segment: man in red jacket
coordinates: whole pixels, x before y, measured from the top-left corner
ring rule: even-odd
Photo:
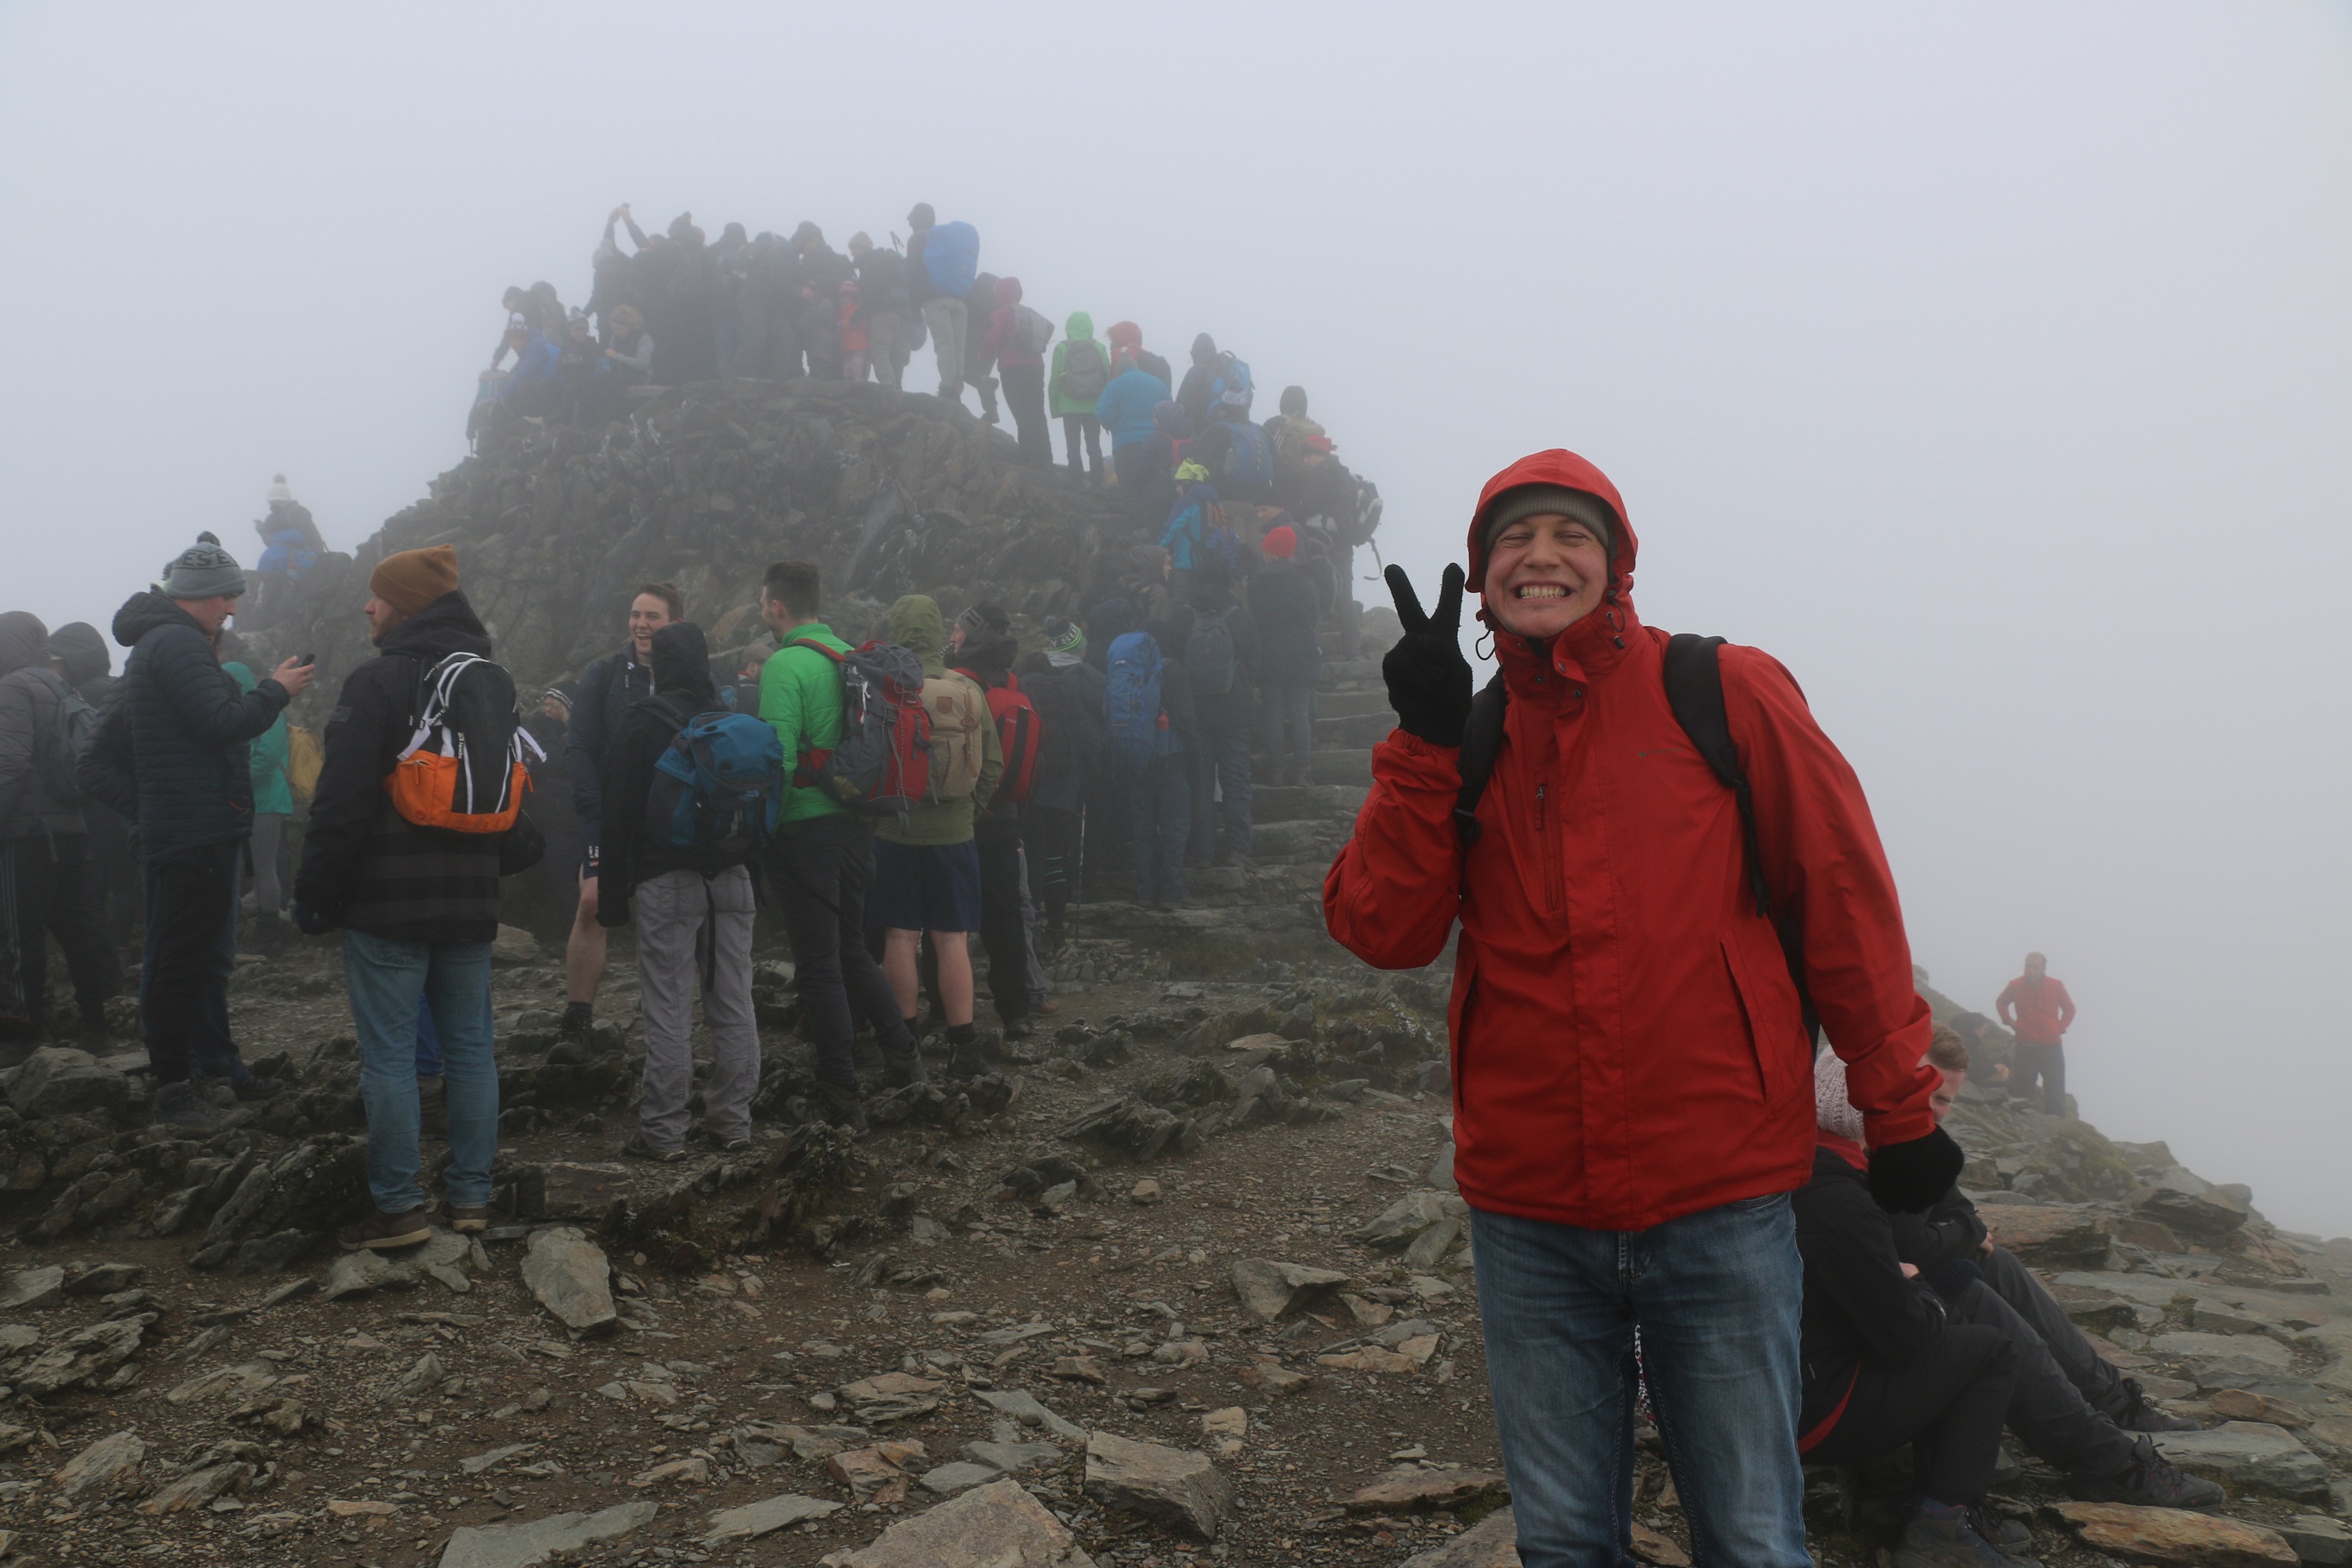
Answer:
[[[2062,1118],[2067,1116],[2063,1036],[2075,1017],[2075,1008],[2063,982],[2046,974],[2047,960],[2042,952],[2030,952],[2024,960],[2024,973],[2008,984],[1997,1000],[1996,1009],[2002,1024],[2014,1031],[2017,1041],[2011,1090],[2032,1098],[2038,1079],[2046,1114]]]
[[[1891,876],[1857,781],[1776,660],[1731,645],[1717,652],[1727,727],[1749,787],[1762,881],[1803,956],[1804,997],[1752,888],[1740,804],[1693,747],[1664,690],[1664,634],[1641,625],[1629,595],[1638,544],[1615,487],[1585,459],[1558,448],[1524,458],[1487,483],[1471,521],[1467,555],[1507,692],[1500,747],[1469,836],[1454,821],[1472,690],[1457,633],[1464,571],[1448,566],[1436,615],[1427,616],[1401,570],[1388,574],[1406,633],[1382,664],[1400,728],[1373,752],[1374,784],[1324,889],[1332,936],[1381,968],[1429,964],[1461,921],[1451,1005],[1457,1182],[1469,1205],[1491,1386],[1528,1568],[1614,1564],[1628,1559],[1635,1346],[1701,1561],[1758,1568],[1806,1568],[1797,1434],[1801,1278],[1788,1195],[1810,1179],[1815,1139],[1807,999],[1848,1068],[1849,1092],[1864,1117],[1873,1192],[1888,1207],[1924,1209],[1951,1185],[1963,1159],[1930,1110],[1929,1013],[1917,995]]]

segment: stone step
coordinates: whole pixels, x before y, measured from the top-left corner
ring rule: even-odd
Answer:
[[[1327,657],[1321,664],[1318,685],[1327,689],[1384,689],[1379,658],[1360,658],[1352,660]]]
[[[1371,776],[1370,748],[1318,750],[1310,756],[1310,782],[1319,784],[1347,784],[1368,786]]]
[[[1384,688],[1359,688],[1348,690],[1318,691],[1314,703],[1315,715],[1318,720],[1350,717],[1375,712],[1384,715],[1393,714]]]
[[[1396,726],[1396,715],[1384,708],[1379,712],[1339,717],[1319,717],[1313,725],[1317,747],[1340,749],[1354,747],[1369,748],[1386,739]]]
[[[1306,819],[1350,824],[1369,791],[1358,785],[1309,785],[1304,786],[1261,785],[1253,790],[1252,814],[1254,824],[1261,825]]]

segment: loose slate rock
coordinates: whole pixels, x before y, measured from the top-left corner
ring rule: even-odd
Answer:
[[[1412,1468],[1399,1468],[1363,1488],[1346,1500],[1343,1506],[1351,1513],[1380,1513],[1431,1508],[1454,1508],[1475,1500],[1508,1498],[1508,1484],[1502,1476],[1483,1470]]]
[[[5,1293],[0,1295],[0,1310],[25,1310],[43,1309],[58,1305],[63,1297],[65,1271],[62,1267],[53,1265],[21,1270],[11,1276]]]
[[[583,1334],[611,1333],[619,1322],[609,1286],[610,1268],[604,1253],[575,1227],[561,1226],[532,1234],[521,1267],[523,1279],[541,1305],[568,1327]]]
[[[2352,1563],[2352,1530],[2339,1520],[2319,1515],[2298,1515],[2279,1530],[2281,1535],[2302,1562],[2332,1566]]]
[[[135,1431],[126,1430],[92,1442],[51,1477],[68,1499],[78,1499],[88,1493],[104,1498],[128,1487],[138,1476],[146,1447]]]
[[[1230,1274],[1237,1294],[1245,1310],[1264,1321],[1274,1321],[1347,1282],[1349,1277],[1342,1272],[1281,1261],[1250,1258],[1236,1260]]]
[[[2087,1547],[2128,1560],[2171,1568],[2294,1568],[2296,1552],[2278,1532],[2253,1524],[2179,1510],[2064,1500],[2045,1510],[2069,1527]]]
[[[705,1545],[715,1545],[756,1538],[804,1521],[825,1518],[844,1506],[835,1501],[786,1492],[743,1506],[719,1510],[711,1514]]]
[[[2210,1431],[2157,1434],[2155,1443],[2162,1456],[2182,1469],[2221,1483],[2233,1494],[2247,1492],[2323,1500],[2327,1497],[2328,1474],[2325,1464],[2285,1430],[2263,1424],[2232,1421]]]
[[[654,1521],[660,1505],[649,1500],[617,1505],[593,1513],[568,1512],[532,1521],[457,1529],[451,1536],[437,1568],[530,1568],[561,1552],[572,1552],[591,1543],[623,1536]]]
[[[126,1076],[86,1051],[68,1047],[42,1047],[27,1058],[7,1089],[10,1102],[28,1121],[93,1111],[112,1111],[129,1104],[131,1088]]]
[[[831,1553],[821,1561],[827,1568],[1001,1568],[1011,1563],[1024,1568],[1095,1568],[1094,1560],[1078,1545],[1068,1531],[1014,1479],[1007,1479],[971,1489],[917,1517],[893,1525],[869,1545],[853,1552]]]
[[[1087,1495],[1108,1507],[1125,1510],[1200,1541],[1215,1541],[1223,1516],[1232,1508],[1235,1497],[1232,1486],[1204,1455],[1097,1431],[1087,1438],[1084,1489]]]
[[[1512,1510],[1506,1506],[1486,1516],[1478,1524],[1440,1546],[1409,1559],[1402,1568],[1521,1568],[1521,1560],[1516,1547],[1516,1525]]]
[[[992,1466],[968,1461],[953,1461],[929,1470],[920,1477],[919,1483],[926,1490],[939,1496],[949,1496],[992,1482],[1002,1478],[1003,1473]]]
[[[1084,1430],[1058,1415],[1024,1390],[992,1390],[972,1389],[973,1395],[995,1410],[1024,1426],[1040,1426],[1074,1441],[1084,1441],[1087,1436]]]

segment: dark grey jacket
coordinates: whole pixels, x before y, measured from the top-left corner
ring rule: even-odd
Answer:
[[[151,863],[184,850],[248,837],[253,817],[247,743],[270,727],[290,697],[274,679],[263,679],[250,694],[243,692],[219,662],[213,641],[193,618],[159,590],[136,595],[118,611],[112,628],[117,642],[132,649],[124,678],[139,791],[139,819],[142,859]]]
[[[1315,686],[1319,679],[1318,598],[1314,584],[1292,561],[1276,558],[1258,570],[1250,580],[1249,601],[1257,637],[1256,681],[1269,689]]]
[[[656,685],[652,665],[637,661],[633,641],[617,652],[592,662],[583,673],[565,740],[565,754],[575,809],[583,822],[593,827],[602,816],[603,772],[613,736],[617,731],[622,715],[635,703],[655,694]]]
[[[0,615],[0,838],[83,833],[86,826],[77,801],[60,795],[52,785],[49,763],[58,743],[57,728],[62,700],[69,688],[49,668],[47,630],[37,617],[24,611]]]

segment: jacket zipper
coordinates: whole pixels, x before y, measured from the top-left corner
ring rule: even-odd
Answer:
[[[1535,795],[1537,830],[1542,859],[1547,913],[1559,912],[1563,896],[1560,880],[1558,847],[1549,828],[1548,818],[1548,777],[1538,776]]]

